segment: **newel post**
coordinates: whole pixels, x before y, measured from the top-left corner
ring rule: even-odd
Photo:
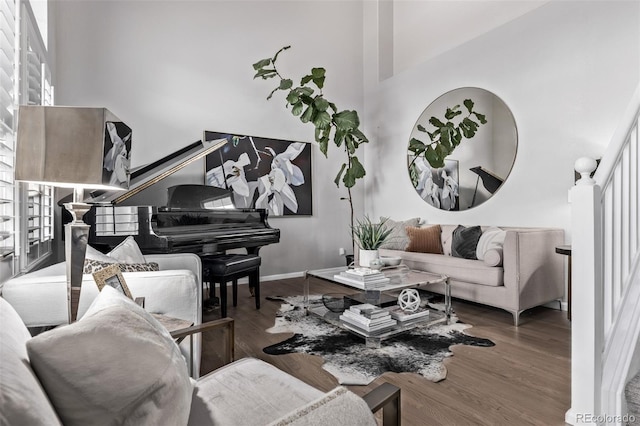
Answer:
[[[602,358],[604,344],[602,264],[602,212],[600,188],[590,176],[596,168],[596,160],[583,156],[575,162],[575,169],[582,177],[571,190],[570,198],[571,202],[572,274],[572,281],[574,289],[572,293],[571,409],[565,414],[565,422],[572,424],[595,424],[594,417],[600,415],[601,405]]]

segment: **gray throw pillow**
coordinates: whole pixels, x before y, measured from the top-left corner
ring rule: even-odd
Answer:
[[[385,223],[386,228],[392,231],[379,248],[395,250],[405,250],[408,245],[410,240],[406,230],[407,226],[417,227],[420,219],[418,218],[414,218],[403,221],[395,221],[388,218]],[[381,217],[381,221],[385,218]]]
[[[453,231],[452,248],[452,256],[461,258],[477,260],[476,254],[476,250],[482,231],[480,226],[466,227],[460,225]]]

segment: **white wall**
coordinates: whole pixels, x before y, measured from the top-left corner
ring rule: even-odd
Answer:
[[[266,102],[266,97],[275,85],[274,81],[253,80],[252,63],[274,54],[280,47],[291,44],[292,48],[279,58],[280,72],[297,80],[317,65],[328,69],[324,94],[342,109],[363,110],[362,67],[362,6],[361,2],[291,1],[173,1],[151,2],[114,1],[60,1],[55,3],[57,71],[55,84],[58,105],[106,106],[132,128],[134,137],[132,160],[134,166],[149,163],[201,138],[204,130],[313,142],[313,126],[300,124],[285,108],[282,96]],[[285,274],[306,269],[337,265],[345,261],[338,254],[338,247],[349,247],[348,204],[338,199],[347,192],[336,189],[333,180],[342,159],[341,151],[331,148],[329,161],[315,147],[313,151],[313,213],[311,217],[269,218],[270,225],[281,230],[281,243],[262,248],[263,275]],[[165,200],[164,187],[178,183],[202,183],[204,164],[198,164],[136,200],[136,204],[162,204]],[[356,190],[356,206],[362,211],[362,190]]]
[[[367,150],[367,168],[380,171],[367,184],[366,211],[373,216],[383,215],[398,219],[418,216],[431,223],[452,223],[515,226],[549,226],[569,229],[570,212],[566,193],[573,183],[573,162],[582,155],[601,156],[639,80],[640,72],[640,2],[584,2],[551,2],[505,25],[382,82],[374,89],[367,88],[366,99],[368,131],[375,134],[376,144]],[[499,96],[513,112],[518,130],[518,150],[513,170],[502,188],[484,204],[463,212],[447,212],[435,209],[424,202],[412,188],[406,169],[406,153],[411,130],[425,107],[440,95],[452,89],[466,86],[485,88]],[[365,51],[370,56],[376,41],[366,38]],[[400,46],[396,43],[393,49],[411,49],[415,46]],[[368,56],[364,59],[369,65],[373,60]],[[420,6],[415,8],[416,16],[421,10]]]

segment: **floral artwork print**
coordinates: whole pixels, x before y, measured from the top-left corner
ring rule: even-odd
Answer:
[[[292,215],[312,215],[311,178],[311,144],[248,136],[227,134],[205,131],[205,141],[220,140],[226,139],[228,144],[207,156],[205,167],[205,184],[232,190],[235,208],[258,208],[268,210],[269,214],[277,216]]]
[[[459,210],[458,162],[455,160],[445,160],[445,168],[432,168],[430,164],[422,157],[413,158],[410,156],[410,175],[415,189],[422,199],[434,207],[445,210]]]

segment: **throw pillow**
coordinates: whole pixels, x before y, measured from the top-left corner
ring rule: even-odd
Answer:
[[[178,347],[165,329],[148,313],[114,289],[107,286],[96,298],[87,312],[78,322],[40,334],[27,342],[27,348],[33,369],[50,398],[64,425],[91,425],[186,424],[189,416],[193,387],[187,371],[187,365]]]
[[[476,250],[479,239],[482,233],[480,226],[466,227],[460,225],[453,231],[452,246],[452,256],[467,259],[477,259],[476,254]]]
[[[406,230],[410,240],[409,244],[406,249],[406,251],[413,252],[432,253],[437,254],[443,254],[441,242],[441,229],[440,225],[435,225],[423,228],[413,227],[407,227]]]
[[[448,256],[452,256],[451,249],[453,236],[453,232],[457,225],[441,225],[441,238],[443,250],[444,255]]]
[[[385,225],[391,232],[379,248],[397,250],[405,250],[410,241],[406,231],[407,226],[417,227],[419,223],[419,218],[414,218],[403,221],[396,221],[389,219],[386,220]],[[383,216],[381,220],[385,219]]]
[[[483,262],[488,266],[502,266],[503,262],[503,252],[502,248],[493,248],[485,252]]]
[[[154,262],[148,263],[117,263],[119,268],[121,272],[136,272],[155,271],[159,271],[159,267],[158,263]],[[114,262],[104,262],[96,260],[85,259],[84,265],[83,274],[92,274],[98,271],[114,264]]]
[[[87,244],[85,259],[95,260],[108,263],[116,263],[118,260],[108,256],[108,255],[101,252]]]
[[[495,249],[502,249],[503,244],[506,236],[506,231],[500,229],[496,227],[490,227],[482,233],[478,241],[476,252],[476,258],[483,261],[488,250]]]
[[[122,263],[147,263],[137,243],[133,237],[129,236],[124,240],[117,246],[109,252],[108,256]]]

